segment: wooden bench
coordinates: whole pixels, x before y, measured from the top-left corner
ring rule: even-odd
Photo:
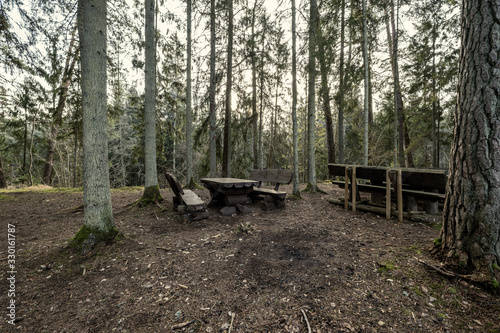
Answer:
[[[293,178],[293,173],[291,170],[281,169],[255,169],[250,172],[250,179],[259,181],[259,185],[252,190],[250,196],[253,201],[260,200],[262,201],[262,208],[265,210],[277,208],[284,208],[285,206],[286,192],[278,190],[281,184],[289,184]],[[262,182],[268,182],[275,185],[274,189],[262,188]]]
[[[178,212],[180,216],[181,215],[187,215],[194,220],[204,219],[209,217],[205,202],[200,198],[191,190],[187,189],[183,189],[177,180],[175,176],[170,173],[164,172],[165,176],[175,196],[173,198],[174,210]]]
[[[447,169],[441,169],[393,168],[369,166],[362,166],[338,164],[328,164],[329,172],[331,178],[343,176],[344,180],[331,180],[335,184],[345,189],[344,205],[347,209],[350,200],[354,212],[356,209],[356,204],[360,199],[359,192],[367,192],[371,194],[371,202],[377,204],[383,204],[384,199],[386,204],[386,215],[389,219],[391,214],[390,208],[392,199],[396,200],[398,210],[397,214],[400,221],[403,217],[403,210],[410,211],[417,211],[417,200],[423,202],[425,211],[429,214],[437,214],[438,202],[444,200],[447,177]],[[362,183],[358,183],[358,180],[366,180]]]

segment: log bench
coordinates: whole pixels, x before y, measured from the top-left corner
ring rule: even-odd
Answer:
[[[253,169],[250,173],[250,179],[255,180],[259,182],[258,186],[254,186],[253,190],[250,194],[252,201],[261,201],[262,208],[265,210],[285,207],[286,192],[278,190],[281,184],[289,184],[293,178],[293,173],[291,170],[281,169]],[[263,182],[274,184],[274,189],[262,188],[261,186]]]
[[[359,192],[367,192],[371,194],[371,202],[375,204],[383,204],[385,199],[387,219],[392,215],[391,208],[391,200],[395,200],[397,204],[397,215],[399,220],[403,220],[403,209],[409,212],[417,210],[417,202],[421,201],[427,214],[437,214],[438,210],[438,202],[444,200],[447,177],[447,169],[441,169],[393,168],[369,166],[362,166],[339,164],[328,164],[330,178],[343,177],[345,180],[332,180],[332,183],[338,185],[345,190],[344,204],[347,210],[350,202],[354,212],[356,209],[356,202],[360,202],[360,197]],[[365,180],[359,184],[358,180]]]
[[[164,172],[165,176],[174,194],[173,200],[174,208],[180,215],[186,215],[195,220],[205,219],[209,217],[205,202],[200,198],[191,190],[187,189],[183,189],[177,180],[175,176],[170,173]]]

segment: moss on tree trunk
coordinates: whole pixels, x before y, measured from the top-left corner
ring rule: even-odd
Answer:
[[[69,246],[76,249],[81,252],[82,255],[88,255],[98,242],[103,242],[107,243],[111,241],[115,238],[118,233],[118,229],[114,226],[107,230],[102,230],[97,228],[93,228],[86,225],[83,225],[72,240],[70,241]]]
[[[160,190],[158,185],[154,185],[156,186],[145,187],[143,195],[140,200],[140,205],[142,206],[163,201],[163,199],[161,195]]]

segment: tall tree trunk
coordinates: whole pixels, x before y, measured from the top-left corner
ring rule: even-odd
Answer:
[[[332,114],[330,104],[330,90],[328,82],[329,67],[326,62],[325,42],[325,37],[321,28],[317,26],[318,40],[318,56],[320,64],[321,80],[321,88],[320,93],[322,97],[323,104],[323,108],[326,126],[327,149],[328,157],[328,163],[335,163],[335,152],[334,131],[333,127]],[[317,20],[320,21],[319,14],[317,12]]]
[[[293,149],[293,194],[300,197],[299,180],[299,168],[298,145],[298,132],[297,109],[297,62],[296,39],[297,35],[296,30],[296,7],[295,0],[292,0],[292,115]]]
[[[191,16],[192,14],[192,0],[187,0],[187,65],[186,99],[186,162],[187,164],[186,181],[188,187],[192,187],[193,171],[193,125],[192,102],[192,28]]]
[[[6,178],[5,175],[5,171],[4,171],[1,157],[0,155],[0,188],[6,188],[7,186]]]
[[[368,56],[368,47],[367,24],[367,17],[366,0],[362,0],[363,29],[363,48],[364,70],[364,129],[363,134],[363,165],[368,166],[369,143],[368,141],[369,135],[369,84]]]
[[[454,136],[450,160],[450,170],[443,216],[443,225],[440,236],[440,241],[435,242],[445,260],[453,261],[472,270],[476,279],[489,284],[498,290],[500,278],[500,200],[500,133],[498,125],[500,121],[500,93],[498,77],[498,60],[500,56],[500,41],[496,32],[500,31],[500,7],[497,0],[465,0],[462,7],[461,42],[457,106],[455,116]]]
[[[24,176],[26,174],[27,156],[27,147],[28,127],[28,111],[29,110],[25,109],[25,118],[24,125],[23,152],[23,157],[22,172]]]
[[[156,46],[155,13],[155,0],[145,0],[145,86],[145,179],[145,187],[143,195],[141,199],[141,204],[155,203],[162,200],[158,184],[156,156]]]
[[[43,175],[43,182],[48,185],[52,185],[52,180],[53,162],[57,138],[62,121],[62,116],[66,103],[69,88],[75,65],[78,58],[77,51],[74,50],[75,39],[77,27],[76,22],[73,30],[69,46],[62,78],[61,85],[59,88],[58,101],[57,105],[52,116],[52,121],[50,134],[45,161]]]
[[[228,29],[227,63],[227,72],[226,95],[226,107],[225,116],[223,149],[222,177],[231,177],[231,116],[232,112],[231,107],[232,74],[233,40],[233,0],[228,0],[228,18],[229,22]]]
[[[33,178],[32,170],[33,164],[33,151],[34,135],[36,120],[36,113],[33,117],[33,121],[30,136],[29,155],[29,164],[28,169],[29,181],[29,185],[32,186],[34,185]]]
[[[74,122],[74,138],[73,165],[73,187],[76,188],[77,178],[77,162],[78,142],[78,125],[76,119]]]
[[[256,63],[257,59],[256,54],[255,28],[256,22],[256,16],[257,0],[254,1],[254,6],[252,10],[251,43],[251,52],[252,74],[252,129],[253,161],[253,167],[254,169],[258,168],[258,147],[257,110],[257,82]]]
[[[81,50],[81,73],[82,95],[83,129],[83,140],[84,158],[83,162],[84,178],[84,224],[73,240],[73,244],[81,246],[87,240],[88,247],[83,249],[86,253],[98,241],[113,238],[117,232],[113,218],[109,179],[107,124],[107,77],[106,16],[107,12],[106,1],[96,0],[80,0],[78,12],[79,30]]]
[[[435,168],[439,167],[439,154],[437,140],[436,124],[437,120],[437,92],[436,61],[436,40],[437,34],[435,30],[435,22],[433,22],[432,37],[432,127],[432,166]]]
[[[216,118],[215,97],[216,87],[215,64],[215,0],[211,0],[210,3],[210,47],[211,51],[210,60],[210,104],[209,127],[209,152],[210,156],[209,169],[210,177],[215,177],[217,173],[216,168],[217,168],[216,161]]]
[[[394,0],[391,0],[391,10],[390,17],[392,33],[392,42],[389,42],[389,50],[391,54],[391,60],[394,84],[395,106],[395,112],[397,116],[398,140],[398,157],[400,166],[412,167],[414,166],[412,153],[409,149],[410,145],[409,133],[405,117],[400,83],[399,78],[398,49],[398,31],[395,22],[396,18],[395,15]],[[399,7],[398,12],[399,14]]]
[[[265,58],[265,54],[266,53],[262,52],[261,56],[260,65],[260,108],[258,118],[259,118],[258,139],[258,168],[262,169],[264,166],[263,142],[262,138],[263,134],[263,123],[264,101],[264,89],[265,79],[264,72]],[[261,38],[261,44],[262,50],[266,49],[265,48],[265,27],[262,33]]]
[[[340,43],[339,80],[339,99],[338,124],[338,145],[339,163],[344,163],[344,127],[343,123],[344,117],[344,90],[345,86],[344,77],[344,56],[345,34],[345,0],[341,0],[341,39]]]
[[[317,17],[316,18],[317,10],[317,5],[316,0],[310,0],[309,35],[309,44],[308,83],[309,87],[308,88],[308,185],[312,191],[317,191],[315,156],[315,131],[316,109],[315,100],[316,96],[315,91],[315,84],[316,72],[315,65],[316,49]]]

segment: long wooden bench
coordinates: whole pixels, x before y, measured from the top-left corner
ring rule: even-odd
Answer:
[[[423,201],[425,211],[429,214],[437,214],[438,202],[444,200],[447,177],[447,169],[441,169],[393,168],[369,166],[362,166],[339,164],[328,164],[329,172],[331,178],[338,177],[343,177],[343,180],[332,180],[333,183],[338,185],[345,190],[344,203],[346,210],[350,200],[353,210],[356,210],[356,204],[360,199],[359,191],[371,193],[371,203],[382,204],[385,199],[386,207],[386,215],[388,219],[391,214],[391,200],[394,199],[397,203],[398,212],[397,213],[399,219],[402,220],[404,207],[405,204],[407,211],[413,211],[417,210],[417,201]],[[357,182],[362,179],[361,183]]]
[[[165,176],[174,194],[173,200],[174,208],[180,215],[186,215],[190,217],[194,220],[204,219],[209,217],[205,202],[200,198],[191,190],[187,189],[183,189],[177,180],[175,176],[168,172],[164,172]]]
[[[262,200],[262,206],[264,210],[278,208],[284,208],[285,206],[286,192],[278,190],[281,184],[289,184],[293,178],[293,173],[291,170],[281,169],[253,169],[250,173],[250,179],[259,181],[259,185],[253,188],[253,190],[250,194],[250,196],[253,201],[258,200]],[[262,188],[261,186],[264,181],[275,185],[274,189]]]

